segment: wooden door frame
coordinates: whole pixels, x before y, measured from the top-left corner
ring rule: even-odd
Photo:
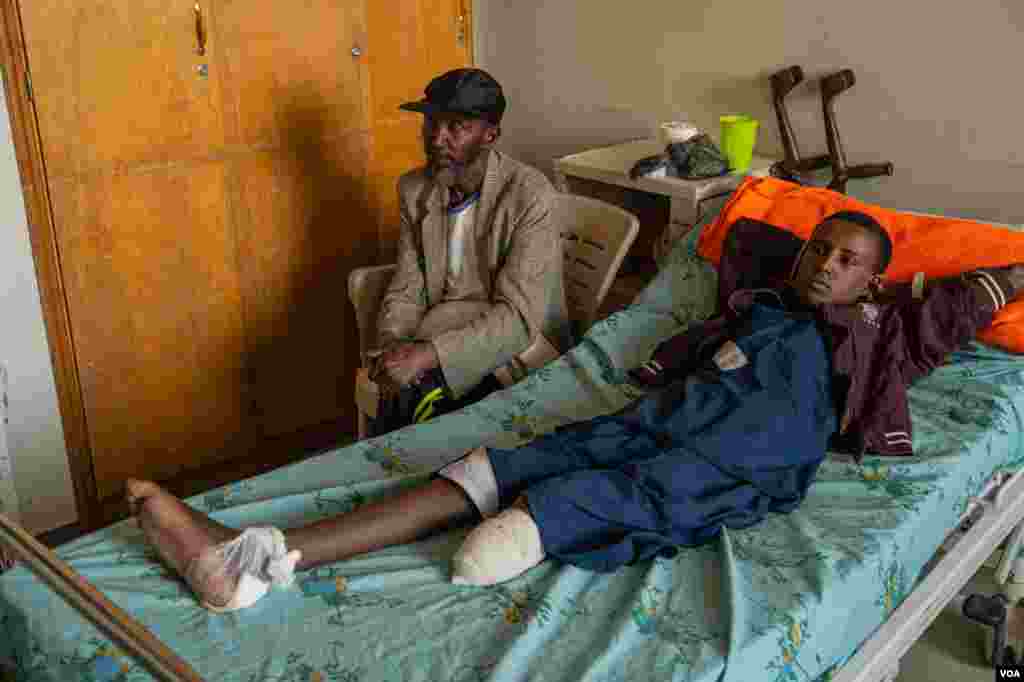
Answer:
[[[55,381],[79,523],[85,530],[99,527],[99,501],[91,459],[91,450],[66,296],[64,289],[52,207],[49,194],[36,112],[30,89],[27,59],[18,0],[0,0],[0,61],[5,87],[5,95],[20,178],[33,257]]]

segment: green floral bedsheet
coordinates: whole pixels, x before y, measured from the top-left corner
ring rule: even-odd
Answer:
[[[205,679],[235,682],[359,682],[515,680],[586,680],[597,682],[636,680],[826,680],[907,595],[920,571],[973,495],[996,469],[1019,465],[1024,404],[1024,362],[977,344],[911,390],[917,457],[898,459],[868,458],[860,465],[835,454],[824,463],[802,508],[742,531],[725,531],[716,542],[604,575],[547,562],[508,584],[489,588],[457,587],[448,583],[448,561],[466,532],[457,531],[300,574],[294,589],[274,592],[248,611],[218,616],[197,606],[183,585],[160,568],[132,522],[122,522],[63,546],[58,553],[190,662]],[[389,490],[416,483],[434,469],[480,443],[507,446],[522,443],[561,424],[617,410],[637,398],[624,383],[623,370],[642,362],[659,341],[711,312],[715,288],[714,271],[694,256],[692,239],[678,246],[666,267],[631,307],[596,325],[577,348],[522,383],[454,415],[345,448],[192,498],[189,503],[228,524],[294,524],[346,512]],[[17,668],[19,680],[141,681],[152,678],[21,567],[0,577],[1,656]]]

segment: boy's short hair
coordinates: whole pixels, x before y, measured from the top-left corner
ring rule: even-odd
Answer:
[[[883,273],[891,262],[893,246],[891,237],[882,225],[873,217],[863,212],[848,210],[834,213],[826,217],[815,227],[815,231],[826,223],[837,220],[853,223],[863,228],[874,235],[877,239],[879,244],[879,263],[878,274]]]

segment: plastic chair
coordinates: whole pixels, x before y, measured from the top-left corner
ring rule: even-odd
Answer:
[[[636,216],[616,206],[596,199],[570,194],[560,194],[555,204],[555,220],[561,225],[564,269],[563,274],[567,311],[577,337],[585,333],[594,322],[598,311],[628,251],[639,231],[639,222]],[[376,415],[378,396],[375,383],[370,381],[366,370],[367,360],[366,354],[374,342],[377,313],[396,266],[392,264],[354,269],[348,279],[348,295],[354,307],[359,334],[361,368],[357,371],[355,397],[358,413],[358,439],[366,438],[368,425],[367,417]],[[527,371],[509,372],[501,368],[495,373],[506,386],[522,378]],[[546,356],[549,361],[558,358],[558,352],[552,349]],[[522,354],[539,354],[533,346]],[[536,343],[551,348],[543,338]]]

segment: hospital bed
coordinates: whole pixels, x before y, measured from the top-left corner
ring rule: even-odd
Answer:
[[[130,519],[60,546],[56,555],[205,679],[246,682],[561,680],[616,682],[628,680],[882,680],[894,676],[900,657],[986,558],[1024,518],[1024,478],[1016,474],[1024,460],[1024,360],[975,343],[910,390],[917,455],[907,458],[866,457],[861,463],[830,453],[800,509],[743,530],[725,530],[711,543],[602,575],[546,562],[507,584],[482,589],[449,584],[448,561],[467,531],[454,531],[299,574],[294,588],[273,592],[248,611],[214,614],[197,606],[186,587],[163,569]],[[345,512],[376,496],[423,480],[431,471],[479,444],[512,447],[563,424],[620,410],[640,395],[625,382],[625,370],[646,360],[657,343],[712,313],[716,288],[715,271],[695,255],[695,232],[675,249],[663,268],[632,306],[596,324],[574,350],[517,384],[457,413],[331,452],[188,499],[189,503],[225,523],[291,525]],[[109,629],[96,625],[24,564],[0,576],[0,659],[16,670],[17,680],[149,681],[155,675]]]

